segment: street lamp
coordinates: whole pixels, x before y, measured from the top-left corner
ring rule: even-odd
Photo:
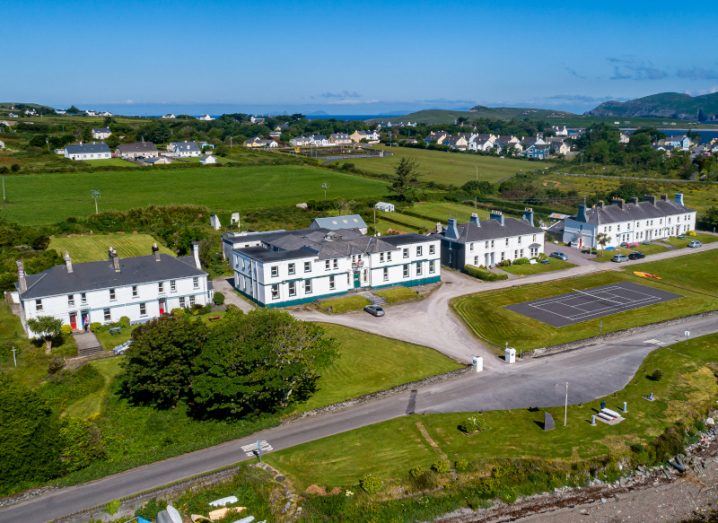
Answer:
[[[321,188],[323,189],[324,193],[324,200],[328,199],[327,198],[327,191],[329,187],[329,184],[325,182],[321,184]]]
[[[99,214],[98,203],[98,201],[101,195],[100,191],[96,189],[92,189],[90,192],[91,196],[92,197],[94,201],[96,214]]]

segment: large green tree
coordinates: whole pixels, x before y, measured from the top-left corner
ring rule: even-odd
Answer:
[[[418,196],[419,186],[419,175],[417,162],[411,159],[403,157],[395,169],[395,176],[391,186],[391,190],[396,196],[400,200],[408,202],[412,202],[416,200]]]
[[[191,403],[194,414],[199,417],[238,417],[253,413],[273,412],[294,402],[306,399],[316,390],[320,369],[329,362],[334,354],[334,340],[326,336],[324,330],[317,324],[298,321],[285,312],[264,309],[244,314],[239,311],[230,311],[217,326],[212,329],[207,343],[197,361],[191,385]]]
[[[61,333],[62,321],[51,316],[38,316],[40,317],[28,320],[28,325],[32,331],[36,334],[38,338],[44,339],[46,346],[46,351],[48,354],[51,350],[53,341],[61,337]]]
[[[124,370],[121,376],[120,387],[121,394],[135,404],[150,405],[160,408],[174,407],[187,394],[191,377],[193,360],[199,354],[207,336],[207,329],[202,322],[185,317],[172,315],[154,320],[137,328],[132,334],[132,345],[127,351],[123,364]]]

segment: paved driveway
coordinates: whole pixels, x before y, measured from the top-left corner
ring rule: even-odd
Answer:
[[[255,305],[239,296],[238,292],[234,288],[230,279],[223,278],[219,278],[212,281],[215,291],[221,292],[225,297],[225,304],[230,304],[236,306],[245,312],[248,312],[255,308]]]

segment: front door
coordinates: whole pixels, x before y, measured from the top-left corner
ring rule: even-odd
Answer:
[[[163,298],[159,300],[159,314],[161,315],[165,314],[166,304],[166,299]]]
[[[82,321],[82,329],[86,331],[89,330],[90,321],[89,316],[89,311],[82,311],[81,315]]]
[[[77,313],[75,312],[71,312],[69,316],[70,320],[70,324],[71,328],[73,331],[77,330]]]
[[[360,271],[355,271],[354,274],[354,288],[359,288],[361,285],[361,275]]]

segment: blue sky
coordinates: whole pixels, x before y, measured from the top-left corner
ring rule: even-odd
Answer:
[[[0,101],[35,101],[62,107],[71,103],[89,107],[150,104],[231,104],[249,111],[323,111],[334,114],[370,114],[430,107],[466,108],[478,103],[489,105],[527,105],[584,111],[607,99],[626,99],[668,90],[698,94],[718,90],[718,15],[714,2],[673,3],[638,1],[560,1],[386,2],[187,1],[97,2],[0,0]]]

